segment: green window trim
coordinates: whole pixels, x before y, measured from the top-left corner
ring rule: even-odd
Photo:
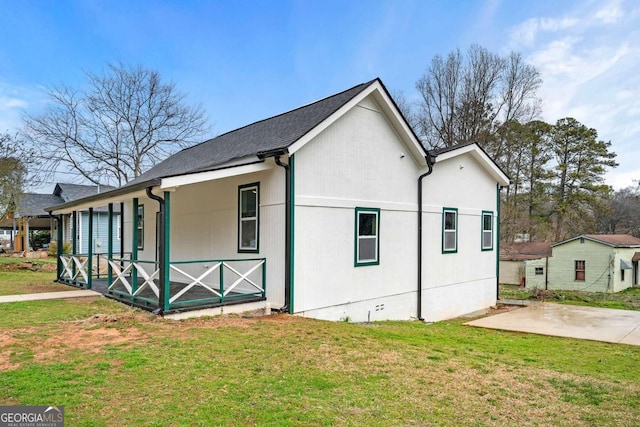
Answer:
[[[139,204],[138,207],[137,214],[138,218],[137,223],[137,232],[138,236],[137,243],[137,250],[144,250],[144,204]]]
[[[369,208],[355,207],[354,234],[354,267],[375,265],[379,265],[380,257],[380,209],[376,208]],[[364,257],[362,253],[363,249],[370,252],[373,251],[373,256]],[[373,246],[369,243],[374,240]]]
[[[259,251],[260,194],[260,182],[238,186],[238,224],[237,243],[238,253],[258,253]]]
[[[493,251],[494,231],[494,227],[493,220],[494,216],[492,211],[482,211],[481,220],[481,251]]]
[[[444,207],[442,215],[442,253],[445,254],[458,252],[458,208],[452,208]]]

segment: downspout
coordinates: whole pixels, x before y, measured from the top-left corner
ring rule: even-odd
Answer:
[[[500,258],[500,244],[501,236],[500,238],[501,199],[501,192],[503,187],[498,184],[497,191],[497,202],[496,200],[497,208],[496,206],[497,211],[496,240],[496,300],[499,301],[500,299],[499,276],[500,272],[499,256]],[[525,275],[526,277],[526,270]]]
[[[292,238],[291,228],[291,169],[289,164],[282,163],[280,159],[280,155],[276,155],[274,158],[276,164],[285,169],[285,234],[285,301],[284,306],[280,308],[280,311],[291,313],[291,260],[291,236]]]
[[[162,316],[164,311],[165,291],[165,281],[167,272],[164,267],[165,255],[164,241],[165,219],[165,203],[164,199],[152,193],[152,187],[146,187],[146,194],[149,198],[158,202],[159,204],[159,216],[158,214],[159,224],[159,232],[157,233],[159,242],[156,242],[158,249],[158,257],[159,279],[160,287],[159,285],[158,309],[154,313]]]
[[[545,290],[548,290],[548,274],[549,260],[549,256],[546,256],[545,259]]]
[[[418,238],[417,242],[418,246],[417,275],[417,317],[419,321],[424,321],[422,314],[422,254],[423,240],[422,236],[423,222],[423,179],[432,173],[434,164],[436,159],[429,153],[425,157],[428,167],[428,171],[418,177]]]

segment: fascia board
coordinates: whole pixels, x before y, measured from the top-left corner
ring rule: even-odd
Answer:
[[[504,186],[509,185],[510,180],[484,152],[475,144],[471,144],[456,150],[449,151],[438,155],[436,159],[436,164],[435,168],[437,168],[437,163],[440,162],[455,158],[468,153],[478,161],[483,167],[496,181],[499,185]]]
[[[221,179],[225,178],[268,170],[273,168],[273,164],[265,162],[251,164],[210,171],[164,178],[161,179],[160,190],[166,190],[186,185],[194,184]]]
[[[406,123],[396,110],[379,81],[375,81],[361,92],[297,141],[287,148],[290,155],[298,151],[350,110],[371,94],[375,97],[383,110],[383,112],[411,153],[415,161],[421,166],[426,166],[425,153],[420,143],[416,139]]]

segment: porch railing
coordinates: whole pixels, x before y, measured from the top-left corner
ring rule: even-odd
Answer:
[[[112,258],[108,260],[112,270],[112,277],[106,292],[116,295],[129,298],[133,301],[142,302],[146,305],[150,305],[157,306],[159,298],[159,264],[155,261],[135,260],[128,258]]]
[[[266,258],[261,258],[248,259],[200,260],[170,262],[168,294],[168,305],[165,309],[193,308],[199,306],[215,304],[224,304],[241,298],[254,297],[266,297]],[[117,258],[108,260],[112,270],[112,279],[108,287],[108,292],[145,305],[159,306],[160,287],[159,276],[159,266],[157,262]]]
[[[79,253],[77,254],[64,254],[60,256],[62,267],[60,281],[77,286],[84,287],[90,286],[88,263],[89,257],[89,253]],[[91,257],[92,261],[91,278],[94,279],[106,278],[108,275],[108,268],[109,260],[106,253],[93,253]]]

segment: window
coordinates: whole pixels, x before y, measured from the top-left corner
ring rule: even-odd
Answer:
[[[575,281],[585,281],[585,261],[583,260],[579,260],[575,261]]]
[[[452,253],[457,252],[457,222],[458,210],[454,208],[443,208],[443,226],[442,249],[442,253]]]
[[[239,192],[238,201],[239,205],[238,210],[238,252],[258,252],[258,245],[259,201],[259,183],[254,183],[239,187]]]
[[[374,265],[379,264],[379,230],[380,210],[372,208],[356,208],[355,213],[355,266]]]
[[[543,275],[544,273],[544,268],[542,267],[535,267],[535,275]]]
[[[621,269],[621,281],[624,282],[625,280],[625,270],[623,269]]]
[[[137,232],[137,247],[140,251],[144,249],[144,205],[138,205]]]
[[[493,212],[483,211],[482,214],[482,245],[481,250],[486,251],[493,250]]]

